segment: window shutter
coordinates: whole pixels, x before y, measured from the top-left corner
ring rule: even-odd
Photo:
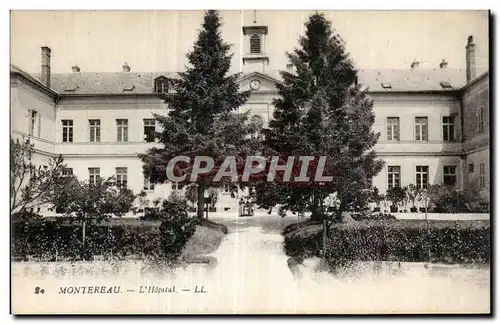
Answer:
[[[41,113],[38,113],[37,120],[38,118],[38,127],[37,131],[38,133],[38,137],[41,137]]]

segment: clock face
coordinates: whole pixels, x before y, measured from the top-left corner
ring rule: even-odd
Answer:
[[[261,84],[259,80],[252,80],[250,83],[250,88],[253,90],[258,90],[260,88]]]

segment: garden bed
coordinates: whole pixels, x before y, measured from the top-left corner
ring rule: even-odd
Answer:
[[[100,259],[134,259],[163,258],[160,252],[161,248],[160,221],[143,221],[135,219],[113,219],[97,226],[93,225],[86,225],[86,237],[85,241],[86,259],[92,261],[96,256]],[[12,259],[21,261],[34,260],[54,261],[59,260],[82,260],[82,226],[78,224],[71,224],[64,220],[45,219],[35,223],[29,223],[17,222],[12,224]],[[197,223],[195,232],[188,240],[182,251],[190,255],[210,253],[217,248],[228,229],[223,225],[204,220]]]
[[[353,261],[389,261],[412,262],[428,262],[430,257],[430,262],[447,263],[479,263],[484,264],[490,262],[490,221],[429,221],[429,233],[425,221],[419,220],[397,220],[395,221],[362,221],[343,224],[337,224],[332,227],[326,249],[326,263],[333,267],[346,264]],[[299,227],[293,225],[284,230],[284,242],[286,254],[290,256],[305,258],[316,256],[321,256],[322,244],[322,224],[306,223]]]

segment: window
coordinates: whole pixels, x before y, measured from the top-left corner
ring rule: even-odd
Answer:
[[[399,117],[388,117],[387,120],[387,140],[390,141],[398,141],[400,140]]]
[[[90,133],[89,131],[90,137],[90,142],[100,142],[100,137],[101,129],[100,120],[98,119],[90,119],[89,122],[89,127]]]
[[[442,121],[443,135],[443,140],[446,141],[453,141],[454,139],[454,120],[453,116],[446,116],[448,117],[443,117]]]
[[[30,115],[29,124],[29,135],[32,136],[40,136],[41,128],[41,117],[39,113],[35,110],[29,110],[29,117]]]
[[[455,186],[456,182],[456,166],[453,165],[443,166],[443,179],[444,185]]]
[[[65,142],[73,142],[73,120],[62,120],[62,141]]]
[[[125,167],[117,167],[116,170],[116,178],[117,186],[120,187],[124,188],[127,187],[127,168]]]
[[[165,78],[162,78],[155,80],[155,92],[158,93],[168,93],[168,84],[166,79]]]
[[[144,176],[144,190],[154,190],[155,186],[155,184],[150,181],[149,176]]]
[[[485,129],[484,124],[484,107],[480,107],[478,110],[478,130],[479,134],[483,134]]]
[[[154,142],[155,140],[155,119],[144,119],[144,140],[147,142]]]
[[[100,176],[100,168],[89,168],[89,184],[93,185],[97,184],[98,180]]]
[[[482,162],[480,164],[480,178],[479,176],[480,184],[480,188],[483,189],[486,187],[486,183],[485,168],[485,164],[486,163]]]
[[[182,191],[184,187],[184,185],[179,183],[172,183],[172,190],[178,191]]]
[[[468,168],[468,172],[470,173],[474,173],[474,165],[473,163],[469,163]]]
[[[230,185],[228,184],[224,184],[223,187],[223,193],[229,193],[230,191]]]
[[[401,176],[401,167],[399,166],[388,166],[388,188],[390,189],[395,187],[399,187],[401,186],[400,182]]]
[[[426,189],[428,186],[428,166],[416,166],[416,187],[419,189]]]
[[[428,118],[426,117],[416,117],[415,120],[415,140],[420,141],[427,141],[428,139]]]
[[[117,142],[128,142],[128,119],[118,119],[116,120],[117,126]]]
[[[259,35],[255,34],[250,37],[250,53],[253,54],[260,54],[261,52],[261,38]]]
[[[62,171],[62,176],[69,176],[73,175],[73,169],[71,168],[64,168]]]

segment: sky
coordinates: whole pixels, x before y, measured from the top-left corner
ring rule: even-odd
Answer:
[[[119,72],[123,63],[127,61],[134,71],[181,71],[186,64],[185,53],[191,49],[203,19],[203,11],[11,11],[11,62],[30,73],[40,73],[40,46],[49,46],[52,50],[51,70],[55,73],[71,72],[71,65],[78,64],[84,72]],[[447,59],[449,68],[465,69],[465,47],[468,36],[473,34],[477,49],[476,61],[478,73],[488,69],[488,11],[368,11],[323,11],[346,44],[346,48],[359,69],[393,68],[398,69],[408,68],[413,60],[419,60],[421,68],[437,68],[442,59]],[[270,27],[265,46],[270,58],[270,69],[282,69],[286,67],[285,53],[297,46],[298,37],[303,33],[304,23],[313,11],[272,11],[235,10],[220,12],[223,20],[222,37],[229,43],[233,45],[232,49],[235,53],[232,63],[233,71],[238,72],[241,68],[242,25],[265,25]]]

